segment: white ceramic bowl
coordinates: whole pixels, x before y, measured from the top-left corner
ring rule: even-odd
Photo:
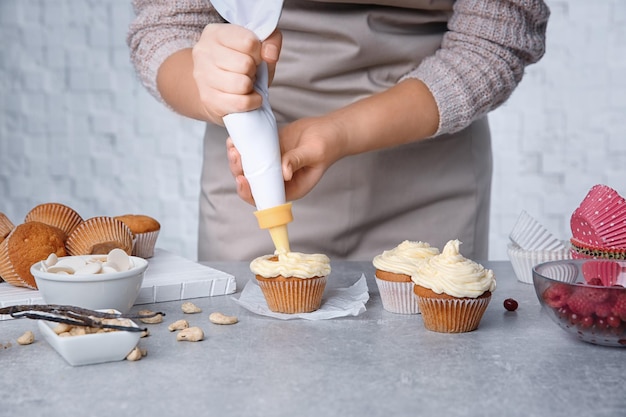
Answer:
[[[41,332],[47,342],[72,366],[78,366],[123,360],[134,348],[137,344],[140,338],[141,332],[120,331],[115,331],[63,337],[56,334],[53,329],[58,323],[39,320],[38,325]],[[132,326],[138,327],[133,321]]]
[[[41,262],[35,264],[30,268],[35,280],[39,291],[45,303],[76,306],[94,310],[103,309],[114,309],[124,313],[129,311],[138,297],[146,270],[149,262],[143,258],[131,256],[130,258],[134,266],[127,271],[85,275],[68,275],[46,272],[42,271]],[[78,256],[79,257],[88,258],[92,255]]]

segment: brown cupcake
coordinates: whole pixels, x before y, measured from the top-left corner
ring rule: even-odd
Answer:
[[[10,220],[5,214],[0,212],[0,242],[4,240],[10,233],[15,227],[13,223]]]
[[[257,280],[266,300],[269,309],[274,312],[286,313],[290,314],[311,312],[319,309],[326,284],[327,277],[315,277],[306,279],[280,276],[276,277],[268,278],[256,275]]]
[[[159,222],[150,216],[138,214],[124,214],[126,215],[116,216],[115,219],[120,220],[129,227],[133,235],[133,244],[132,255],[144,258],[149,258],[153,256],[156,243],[161,227]]]
[[[35,207],[28,212],[25,218],[25,222],[37,221],[46,224],[59,228],[65,233],[66,238],[70,235],[74,228],[80,224],[83,220],[81,216],[73,209],[65,205],[58,203],[44,203]]]
[[[469,332],[477,329],[484,313],[490,301],[491,296],[491,292],[487,291],[478,297],[474,298],[470,298],[466,297],[462,298],[451,296],[444,293],[440,294],[436,293],[430,289],[418,285],[414,285],[414,292],[418,299],[419,306],[426,329],[437,332],[446,333],[456,333]]]
[[[51,253],[55,253],[59,258],[67,255],[64,243],[65,233],[58,228],[39,222],[31,221],[17,226],[0,244],[0,276],[7,282],[15,286],[36,289],[36,282],[30,271],[32,265],[47,258]]]
[[[292,252],[277,256],[267,255],[259,257],[252,261],[251,268],[256,277],[259,286],[265,298],[269,309],[274,312],[291,314],[311,312],[320,309],[327,280],[327,276],[330,272],[330,260],[324,255],[318,254],[308,255]],[[305,262],[309,260],[317,264],[315,272],[310,271],[311,275],[315,273],[325,274],[321,276],[284,276],[301,262]],[[283,275],[277,274],[278,269],[283,271]],[[276,262],[276,268],[273,267]]]
[[[123,222],[112,217],[101,216],[99,217],[94,217],[84,221],[76,227],[68,237],[66,243],[67,252],[71,255],[107,254],[113,249],[118,248],[123,250],[131,256],[133,243],[132,233],[128,227]]]

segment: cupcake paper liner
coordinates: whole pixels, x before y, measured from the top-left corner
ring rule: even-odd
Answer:
[[[468,298],[461,298],[449,299],[425,297],[417,296],[424,325],[429,330],[444,333],[458,333],[469,332],[477,329],[484,313],[490,301],[491,295],[487,297],[474,299]]]
[[[560,250],[564,248],[562,241],[558,239],[536,220],[525,211],[521,211],[517,221],[509,235],[511,241],[523,249],[528,250]]]
[[[144,258],[148,258],[153,257],[157,239],[160,231],[158,229],[157,231],[142,233],[136,233],[133,240],[132,255]]]
[[[46,203],[35,207],[25,216],[25,222],[36,221],[62,229],[66,236],[69,236],[74,229],[83,221],[82,217],[75,211],[69,207],[59,203]]]
[[[326,284],[327,277],[317,277],[305,279],[295,278],[284,280],[275,279],[271,278],[257,281],[263,293],[270,310],[274,312],[285,313],[289,314],[310,312],[319,309]]]
[[[550,261],[571,259],[570,249],[565,246],[567,242],[563,242],[563,249],[553,250],[541,250],[531,251],[525,250],[513,243],[509,243],[507,247],[507,253],[518,281],[527,284],[533,284],[532,271],[533,267],[541,263]]]
[[[399,314],[416,314],[420,313],[417,297],[414,293],[413,289],[414,285],[413,282],[400,282],[388,281],[375,277],[384,309],[389,312]]]
[[[0,213],[0,242],[6,238],[15,227],[14,225],[4,213]]]
[[[87,220],[78,225],[69,236],[66,243],[67,252],[71,255],[105,254],[115,247],[122,249],[130,255],[133,247],[133,238],[130,229],[122,222],[110,217],[95,217]]]
[[[587,245],[617,248],[626,248],[626,200],[610,187],[601,184],[592,187],[580,204],[572,214],[570,221],[570,225],[573,237],[577,240]]]
[[[599,278],[601,281],[603,286],[609,287],[615,285],[625,286],[626,282],[626,262],[599,260],[598,261],[590,260],[583,264],[581,269],[584,277],[587,282],[595,278]]]
[[[591,245],[581,242],[574,238],[570,239],[571,245],[570,253],[573,259],[595,259],[626,260],[626,249],[603,247]]]

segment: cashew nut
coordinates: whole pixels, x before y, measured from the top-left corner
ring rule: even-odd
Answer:
[[[219,312],[215,312],[211,314],[210,313],[209,319],[211,322],[215,324],[226,325],[234,324],[238,322],[238,318],[235,316],[228,316],[223,314]]]
[[[65,323],[60,323],[54,327],[53,331],[58,335],[62,334],[63,333],[69,332],[69,330],[73,327],[69,324]]]
[[[141,338],[147,337],[150,336],[150,332],[149,329],[146,328],[145,330],[141,332],[140,337]]]
[[[146,349],[142,349],[138,346],[137,346],[127,355],[126,360],[132,361],[136,361],[141,359],[146,356],[147,356],[147,351]]]
[[[193,342],[200,341],[204,339],[204,333],[202,329],[198,327],[190,327],[180,331],[177,335],[177,341],[189,341]]]
[[[202,312],[202,309],[196,306],[194,303],[190,302],[184,302],[181,307],[182,311],[187,314],[191,314],[198,313]]]
[[[138,346],[137,346],[126,356],[126,360],[133,361],[137,361],[141,359],[144,355],[143,356],[142,352]]]
[[[32,344],[34,341],[34,333],[31,331],[26,331],[23,335],[17,338],[17,343],[21,345],[25,345]]]
[[[163,318],[162,314],[157,314],[153,317],[143,318],[138,319],[142,322],[148,324],[157,324],[162,322]],[[137,313],[140,315],[149,315],[155,313],[150,310],[141,310]]]
[[[172,323],[168,326],[169,331],[181,330],[186,329],[189,327],[189,322],[188,324],[187,320],[182,319],[176,321]]]

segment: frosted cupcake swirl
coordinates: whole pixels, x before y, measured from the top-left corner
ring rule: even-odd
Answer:
[[[301,278],[303,279],[328,276],[331,273],[330,260],[326,255],[320,254],[305,254],[297,252],[285,252],[272,255],[264,255],[253,260],[250,264],[250,269],[255,275],[259,275],[265,278],[270,278],[279,276]],[[277,262],[271,259],[277,257]]]
[[[493,292],[496,287],[496,282],[492,271],[475,262],[465,258],[459,253],[460,241],[451,239],[445,246],[441,254],[433,257],[418,266],[415,272],[411,277],[414,283],[429,289],[438,294],[444,293],[454,297],[464,298],[462,297],[475,298],[487,291]]]
[[[411,275],[415,272],[416,265],[431,257],[439,254],[439,250],[427,243],[420,241],[416,242],[405,240],[393,249],[384,251],[380,254],[374,257],[373,264],[376,269],[398,274]]]

